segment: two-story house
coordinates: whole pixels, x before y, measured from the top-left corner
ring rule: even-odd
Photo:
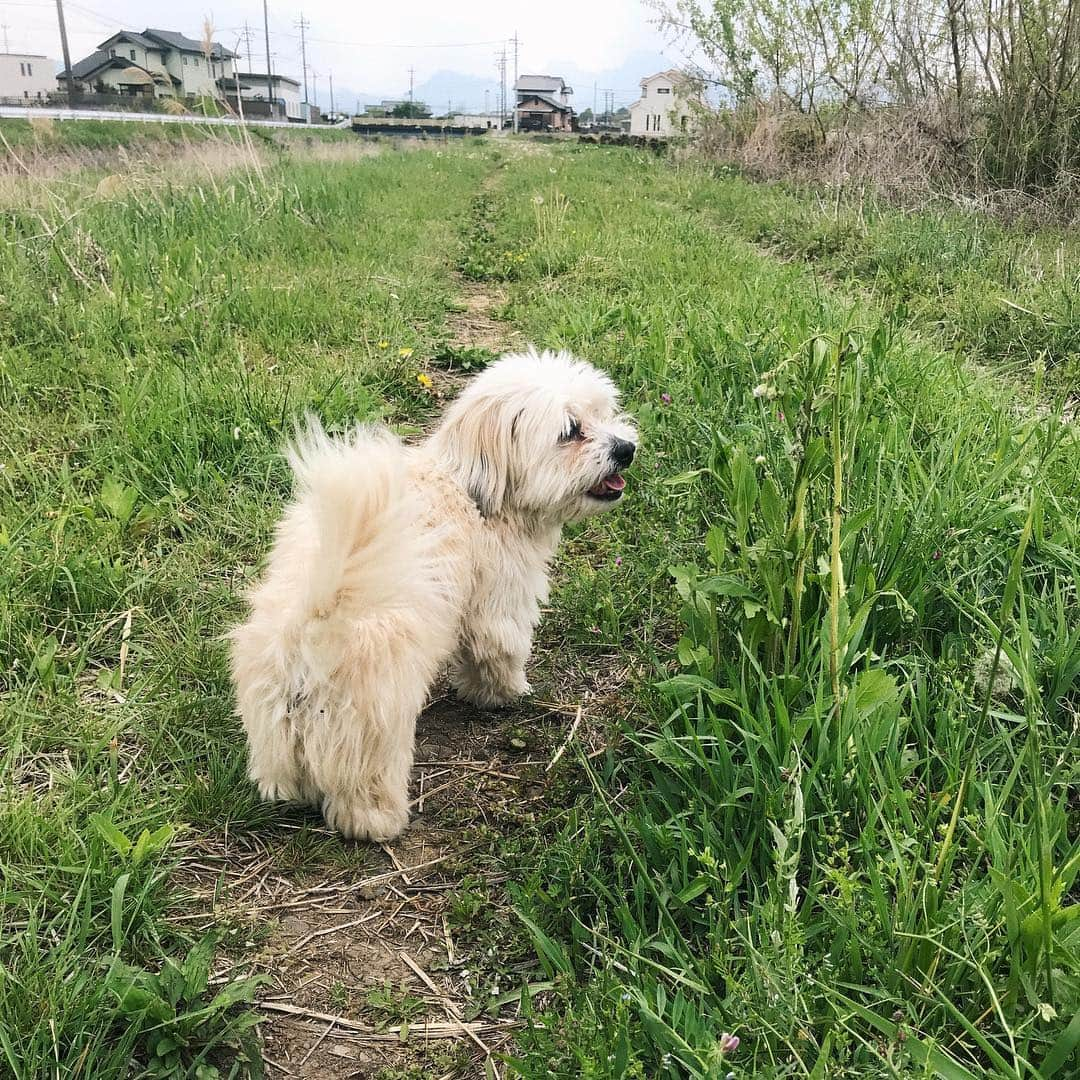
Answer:
[[[10,103],[14,101],[42,101],[55,90],[55,62],[42,54],[0,53],[0,103]]]
[[[666,138],[687,133],[694,128],[697,110],[706,105],[691,79],[675,68],[641,79],[641,97],[630,106],[630,134],[654,138]]]
[[[72,65],[71,75],[78,89],[85,93],[102,92],[153,98],[170,97],[184,99],[222,96],[218,81],[235,76],[234,61],[237,55],[217,42],[212,42],[208,52],[202,43],[177,32],[148,28],[141,32],[121,31],[100,44],[94,53]],[[56,78],[61,88],[66,90],[68,74],[65,69]]]
[[[515,84],[517,126],[519,130],[538,130],[571,131],[574,112],[568,101],[574,90],[560,77],[544,75],[521,75]]]

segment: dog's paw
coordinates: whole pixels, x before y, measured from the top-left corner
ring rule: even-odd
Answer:
[[[527,682],[522,685],[512,688],[502,688],[485,686],[458,688],[457,694],[460,699],[480,709],[489,710],[501,709],[509,706],[532,692],[531,686]]]
[[[395,839],[407,826],[409,819],[408,806],[383,809],[366,804],[338,799],[326,799],[323,804],[323,815],[328,826],[350,839],[380,843]]]

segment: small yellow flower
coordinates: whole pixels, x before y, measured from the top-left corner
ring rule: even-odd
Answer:
[[[382,340],[377,343],[377,347],[380,349],[387,349],[390,344],[388,340]]]
[[[407,358],[411,357],[413,353],[413,349],[407,347],[399,349],[399,356],[402,358]]]
[[[433,380],[425,373],[418,373],[416,377],[417,381],[423,389],[430,390],[433,386]]]

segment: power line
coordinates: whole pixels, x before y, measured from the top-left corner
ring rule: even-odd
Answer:
[[[351,42],[338,39],[328,39],[309,37],[307,40],[313,43],[326,44],[352,48],[374,48],[378,49],[391,48],[414,49],[462,48],[473,47],[488,47],[494,44],[503,44],[502,40],[464,42],[449,43],[445,42],[423,43],[378,43],[369,41],[365,42]],[[298,40],[300,35],[286,34],[280,36],[291,37]]]

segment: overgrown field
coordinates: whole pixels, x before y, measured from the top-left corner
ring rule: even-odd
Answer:
[[[627,673],[612,695],[623,708],[584,719],[608,749],[587,757],[573,741],[550,781],[550,815],[495,845],[520,927],[512,936],[491,913],[505,886],[470,878],[459,906],[477,948],[528,949],[528,963],[499,966],[500,992],[478,984],[478,1007],[536,1018],[519,1033],[509,1072],[529,1077],[1075,1077],[1080,1034],[1080,757],[1080,449],[1075,421],[1062,418],[1072,345],[1037,346],[1061,382],[1019,394],[931,320],[937,252],[911,244],[907,307],[850,278],[828,250],[785,262],[749,243],[772,204],[746,183],[628,151],[592,147],[501,149],[471,144],[343,163],[284,160],[265,175],[75,201],[0,218],[0,409],[0,638],[3,648],[0,785],[0,1058],[15,1076],[125,1076],[132,1053],[192,1077],[231,1040],[246,1047],[231,1068],[243,1076],[258,1053],[234,1003],[258,992],[241,978],[258,927],[224,925],[204,945],[183,927],[175,878],[204,836],[265,830],[281,811],[257,804],[247,783],[220,635],[240,611],[239,591],[265,549],[288,480],[276,450],[293,417],[312,407],[332,425],[378,415],[406,429],[430,417],[460,275],[509,289],[503,316],[541,345],[573,348],[613,373],[644,434],[624,507],[577,530],[567,542],[540,648],[554,663]],[[299,833],[296,866],[363,864],[364,849]],[[900,245],[922,219],[881,216],[875,238]]]

